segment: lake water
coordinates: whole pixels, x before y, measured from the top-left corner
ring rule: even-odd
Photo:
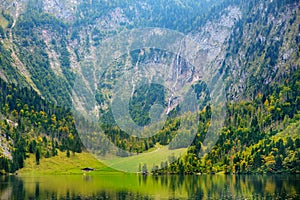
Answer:
[[[228,175],[204,175],[198,176],[194,175],[188,176],[171,175],[165,176],[153,176],[125,175],[100,175],[96,176],[72,175],[67,176],[49,176],[29,177],[7,176],[0,177],[0,199],[74,199],[300,199],[300,176],[292,175],[244,175],[240,176]]]

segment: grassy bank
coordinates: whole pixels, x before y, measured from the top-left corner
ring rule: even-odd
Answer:
[[[90,154],[87,152],[77,153],[74,155],[71,153],[70,157],[67,157],[65,152],[58,152],[58,155],[54,157],[40,159],[40,163],[41,164],[37,165],[35,159],[35,155],[31,154],[30,157],[25,160],[25,167],[19,170],[18,173],[20,175],[57,175],[80,174],[85,174],[81,169],[87,167],[94,168],[95,170],[88,173],[92,175],[95,174],[106,174],[111,173],[119,174],[123,173],[115,170],[106,166],[100,162]]]
[[[0,14],[0,26],[2,26],[2,28],[6,28],[8,24],[8,22],[4,17],[1,12]]]

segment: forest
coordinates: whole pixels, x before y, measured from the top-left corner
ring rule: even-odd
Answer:
[[[160,166],[155,166],[149,170],[146,165],[143,169],[155,173],[216,173],[221,171],[227,173],[281,173],[285,172],[292,173],[299,173],[300,159],[299,150],[300,146],[299,129],[300,107],[300,71],[296,70],[283,85],[277,85],[269,88],[265,94],[258,94],[253,100],[227,104],[227,112],[226,121],[219,139],[213,150],[202,158],[198,158],[199,151],[209,125],[209,106],[199,112],[199,131],[187,153],[175,162],[172,157]],[[66,156],[70,156],[70,152],[79,153],[84,149],[79,138],[70,109],[56,106],[45,101],[31,89],[25,88],[19,88],[15,85],[8,85],[1,80],[1,114],[7,118],[1,118],[1,134],[5,135],[6,140],[13,146],[12,161],[2,156],[0,166],[7,172],[12,172],[23,167],[24,161],[29,154],[35,154],[37,165],[41,157],[55,156],[58,150],[66,152]],[[114,143],[119,145],[122,149],[135,153],[141,153],[151,148],[157,143],[167,145],[174,136],[180,123],[177,118],[169,118],[162,130],[153,137],[142,140],[127,136],[116,126],[106,126],[105,131]]]
[[[11,84],[7,84],[2,80],[0,81],[1,91],[0,100],[1,110],[0,127],[1,133],[4,137],[8,145],[12,150],[12,160],[1,154],[0,160],[1,172],[14,172],[20,168],[24,167],[24,161],[30,154],[34,154],[36,159],[36,164],[39,164],[40,159],[43,157],[47,158],[52,156],[56,156],[58,150],[66,152],[66,156],[70,157],[70,152],[74,154],[82,152],[83,147],[77,133],[72,115],[71,110],[63,107],[59,107],[44,100],[34,91],[29,88],[21,88],[17,85]]]

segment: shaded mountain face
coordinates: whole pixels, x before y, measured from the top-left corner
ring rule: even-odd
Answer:
[[[128,105],[129,113],[135,123],[141,126],[148,124],[163,112],[170,116],[179,110],[175,110],[185,96],[186,88],[191,86],[195,89],[197,101],[201,101],[207,104],[211,99],[207,97],[209,92],[215,95],[216,99],[229,103],[241,102],[242,106],[237,106],[246,117],[252,116],[248,121],[260,128],[260,133],[272,129],[271,123],[281,127],[282,114],[276,115],[276,109],[271,109],[275,101],[267,100],[268,95],[278,94],[280,100],[290,100],[297,95],[296,87],[300,61],[300,14],[300,3],[295,0],[252,0],[248,1],[230,0],[191,1],[175,0],[114,1],[98,0],[19,0],[15,1],[5,0],[0,3],[0,78],[6,82],[15,84],[19,87],[28,87],[44,100],[63,107],[71,107],[75,105],[78,109],[100,117],[104,125],[115,126],[112,114],[117,111],[111,110],[115,93],[124,94],[117,87],[129,85],[134,87],[129,93],[130,101]],[[250,112],[244,101],[265,103],[273,117],[263,120],[261,116],[252,120],[254,113]],[[142,151],[147,150],[157,141],[164,145],[173,137],[162,137],[164,141],[160,140],[160,136],[144,143],[139,141]],[[111,141],[116,141],[126,149],[126,143],[119,142],[119,138],[129,138],[116,130],[108,129]],[[235,106],[229,107],[227,125],[229,125],[231,119],[243,121],[233,113]],[[223,88],[225,92],[224,97],[214,89],[207,91],[212,88]],[[9,155],[8,145],[5,145],[5,155]],[[156,110],[150,107],[154,105],[162,105]],[[117,139],[112,135],[115,130],[119,135]],[[168,125],[175,130],[176,122]],[[163,89],[160,85],[162,82],[168,87]],[[276,89],[284,83],[286,88]],[[250,145],[255,144],[258,140],[251,140]],[[147,87],[136,83],[145,82]],[[297,102],[291,103],[298,109]],[[295,111],[289,116],[294,118]],[[205,107],[200,105],[200,111]],[[243,145],[248,145],[246,140]]]

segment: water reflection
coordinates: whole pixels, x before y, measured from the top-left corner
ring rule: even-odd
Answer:
[[[72,175],[68,176],[51,176],[29,177],[6,176],[0,177],[0,199],[258,199],[287,199],[289,198],[300,199],[300,187],[299,183],[300,177],[295,175],[249,175],[237,176],[215,175],[189,176],[180,176],[176,175],[162,176],[115,175],[104,176],[79,176]]]

